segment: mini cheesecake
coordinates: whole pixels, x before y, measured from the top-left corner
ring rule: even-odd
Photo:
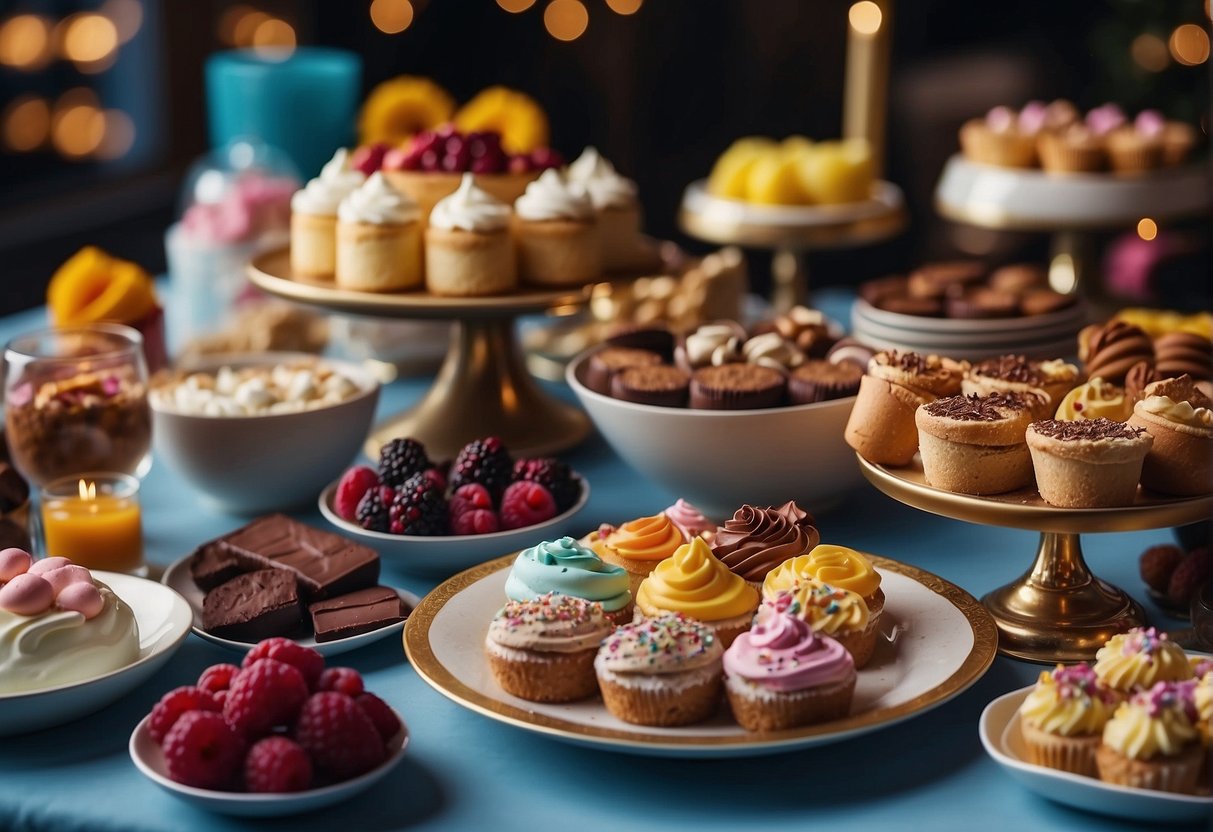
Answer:
[[[1026,434],[1040,496],[1050,505],[1074,508],[1102,508],[1129,505],[1134,501],[1145,458],[1153,443],[1152,436],[1143,429],[1102,418],[1078,421],[1044,420],[1029,424]]]
[[[942,398],[920,406],[915,415],[924,472],[929,485],[949,491],[978,495],[1005,493],[1025,486],[1032,481],[1032,461],[1024,438],[1037,397],[1032,394],[993,393],[985,396],[961,395]]]

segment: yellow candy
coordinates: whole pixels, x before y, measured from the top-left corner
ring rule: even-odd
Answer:
[[[53,325],[62,327],[101,322],[136,323],[152,311],[156,304],[152,281],[147,272],[135,263],[112,257],[97,247],[87,246],[67,261],[54,274],[48,288],[48,305]]]

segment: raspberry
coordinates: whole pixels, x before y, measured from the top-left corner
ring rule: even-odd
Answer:
[[[432,467],[424,448],[419,442],[410,438],[396,438],[381,447],[379,469],[379,479],[383,485],[398,487],[415,474]]]
[[[197,687],[210,693],[215,694],[221,691],[225,691],[230,687],[231,681],[240,670],[237,666],[230,664],[219,664],[206,668],[198,679]]]
[[[218,713],[195,710],[182,714],[165,737],[163,745],[165,760],[170,778],[177,782],[198,788],[217,789],[228,787],[232,784],[239,769],[245,747],[240,738]]]
[[[1202,548],[1193,551],[1182,559],[1171,575],[1167,590],[1167,594],[1171,601],[1186,606],[1190,604],[1193,597],[1208,578],[1210,571],[1209,549]]]
[[[389,507],[395,495],[395,490],[388,486],[381,486],[367,491],[358,504],[355,516],[356,521],[363,529],[381,532],[387,532],[389,527]]]
[[[347,470],[338,483],[334,497],[334,507],[337,513],[341,518],[353,522],[357,520],[357,509],[362,498],[370,490],[380,485],[379,477],[376,471],[366,466],[356,466]]]
[[[321,675],[316,690],[325,691],[336,691],[355,698],[364,691],[364,685],[362,677],[354,669],[343,667],[327,668]]]
[[[229,688],[223,707],[223,716],[233,728],[243,736],[251,739],[262,736],[277,726],[288,725],[293,722],[303,702],[307,699],[308,689],[303,676],[294,666],[272,659],[261,659],[237,675]]]
[[[540,459],[524,459],[516,461],[513,471],[513,480],[518,481],[528,481],[535,482],[547,488],[555,500],[558,512],[567,511],[581,496],[581,485],[569,467],[555,458],[542,458]]]
[[[1166,592],[1173,572],[1183,558],[1183,552],[1176,546],[1167,544],[1150,547],[1140,556],[1139,567],[1141,578],[1151,588],[1159,592]]]
[[[445,492],[447,485],[447,478],[445,473],[439,468],[429,468],[422,472],[427,479],[440,491]]]
[[[454,535],[475,535],[496,532],[500,530],[500,521],[497,515],[490,510],[482,509],[470,509],[450,517],[450,532]]]
[[[477,483],[471,483],[460,487],[452,495],[449,506],[449,512],[453,517],[471,510],[480,509],[491,511],[495,508],[492,497],[489,492],[484,486]]]
[[[198,687],[182,686],[167,693],[156,703],[151,712],[149,722],[149,734],[156,743],[161,744],[173,726],[183,714],[193,710],[215,712],[220,710],[211,694],[207,691]]]
[[[496,501],[511,481],[513,464],[508,452],[499,438],[495,436],[472,441],[461,450],[454,461],[449,477],[451,487],[455,490],[469,483],[478,483],[484,485]]]
[[[269,658],[291,665],[301,672],[309,688],[313,690],[324,668],[324,658],[316,650],[300,645],[289,639],[281,637],[273,637],[262,641],[249,650],[242,662],[242,667],[247,668],[261,659]]]
[[[403,727],[401,721],[387,704],[381,699],[372,693],[364,692],[356,698],[356,703],[371,720],[379,734],[385,743],[392,739]]]
[[[389,531],[393,534],[432,536],[446,534],[448,525],[448,507],[443,495],[423,473],[418,473],[409,479],[396,493],[389,508]]]
[[[312,765],[306,751],[298,744],[284,736],[271,736],[257,742],[250,749],[244,761],[244,780],[248,792],[277,793],[302,791],[309,788],[312,782]]]
[[[509,486],[502,497],[500,515],[502,529],[513,529],[527,527],[543,522],[555,516],[557,512],[554,499],[550,492],[541,485],[532,482],[520,481]]]
[[[308,753],[317,769],[337,780],[345,780],[366,772],[378,765],[385,758],[385,748],[373,721],[348,695],[332,691],[323,691],[314,694],[303,704],[295,728],[295,739]]]

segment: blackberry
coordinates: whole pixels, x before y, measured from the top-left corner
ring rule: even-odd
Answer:
[[[389,531],[394,534],[403,534],[425,536],[446,535],[448,530],[448,506],[443,494],[424,473],[419,472],[408,479],[395,494],[389,509]]]
[[[394,489],[387,486],[379,486],[368,489],[357,505],[355,516],[357,522],[363,529],[380,532],[387,532],[389,528],[389,508],[394,496]]]
[[[431,467],[431,463],[422,444],[411,438],[396,438],[382,446],[378,471],[381,482],[385,485],[398,487],[415,474]]]
[[[518,481],[530,481],[542,485],[551,493],[556,504],[558,514],[567,510],[579,499],[582,487],[567,464],[553,458],[540,458],[538,459],[521,459],[516,462],[513,469],[513,480]]]
[[[453,463],[449,477],[449,486],[452,492],[464,485],[474,483],[482,484],[491,494],[495,503],[499,501],[503,492],[512,480],[513,461],[501,440],[497,436],[472,441],[461,450]]]

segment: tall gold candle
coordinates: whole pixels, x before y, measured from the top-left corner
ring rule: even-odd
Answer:
[[[889,73],[890,27],[891,0],[861,0],[851,6],[848,13],[848,32],[844,95],[843,138],[863,138],[870,142],[876,177],[880,178],[883,172],[885,127]]]

